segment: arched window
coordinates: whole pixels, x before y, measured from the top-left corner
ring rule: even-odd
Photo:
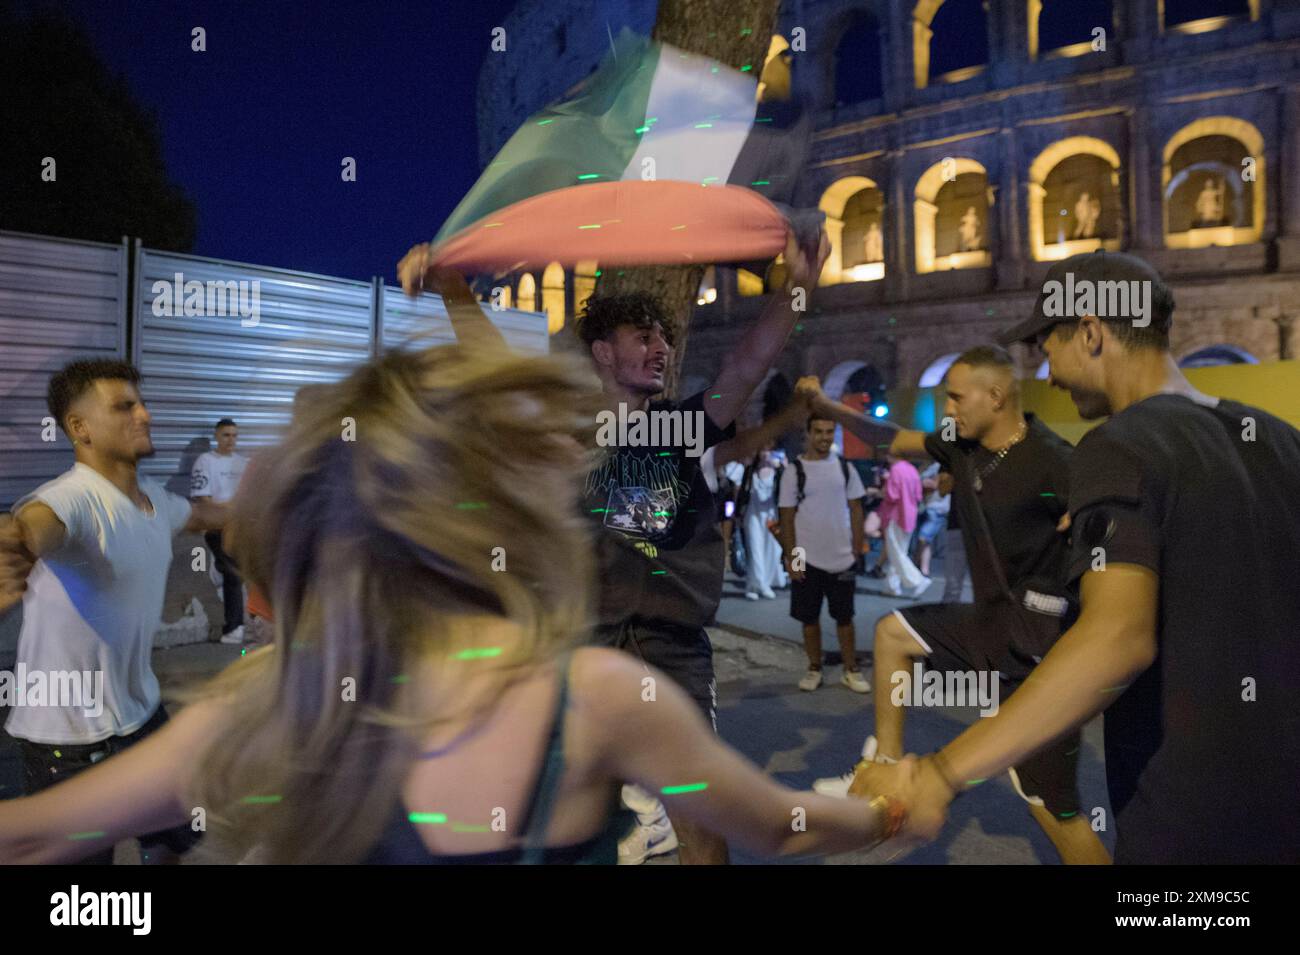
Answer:
[[[574,298],[574,315],[580,314],[585,306],[587,299],[594,293],[597,279],[600,273],[597,263],[593,261],[578,262],[575,267],[573,276]]]
[[[517,291],[517,300],[519,308],[529,311],[537,310],[536,293],[536,281],[532,273],[525,273],[519,280]]]
[[[916,272],[920,273],[963,268],[988,267],[992,262],[989,232],[992,205],[986,171],[978,161],[964,157],[947,157],[927,170],[918,181],[915,193]]]
[[[835,105],[844,106],[879,98],[883,95],[883,75],[881,51],[880,24],[873,15],[864,10],[855,14],[841,36],[835,52]]]
[[[937,359],[925,368],[918,381],[918,386],[922,388],[936,387],[942,383],[949,369],[960,353],[953,352]]]
[[[1163,12],[1162,30],[1167,32],[1188,33],[1200,33],[1218,29],[1238,20],[1244,21],[1257,19],[1259,14],[1259,0],[1162,0],[1160,7]]]
[[[1111,0],[1027,0],[1029,56],[1032,60],[1041,57],[1071,57],[1092,53],[1096,28],[1102,28],[1108,41],[1115,33]]]
[[[512,289],[508,284],[501,286],[496,286],[493,288],[494,304],[501,308],[509,308],[513,307]]]
[[[981,73],[989,59],[986,18],[983,0],[918,0],[913,10],[913,62],[916,88],[924,88],[930,84],[959,82]]]
[[[1230,117],[1205,117],[1185,127],[1172,137],[1164,149],[1163,184],[1166,245],[1170,248],[1197,248],[1246,244],[1260,241],[1265,214],[1265,162],[1263,137],[1252,124]]]
[[[1182,358],[1178,363],[1179,367],[1186,369],[1238,364],[1258,364],[1258,359],[1239,347],[1226,344],[1218,344],[1198,349]]]
[[[779,102],[789,100],[791,96],[792,81],[791,64],[792,57],[789,48],[789,43],[783,36],[774,35],[771,40],[756,92],[758,102]]]
[[[1052,144],[1031,163],[1029,177],[1029,235],[1031,256],[1038,261],[1062,259],[1074,254],[1101,248],[1114,250],[1120,247],[1123,236],[1123,215],[1118,173],[1120,160],[1117,151],[1104,140],[1077,135]]]
[[[542,310],[548,314],[548,330],[552,335],[564,328],[566,311],[565,294],[565,275],[563,267],[556,261],[547,266],[543,274],[542,289]]]
[[[821,284],[877,280],[885,277],[884,197],[877,185],[865,176],[851,176],[833,183],[822,196],[819,206],[827,216],[827,230],[833,250],[821,277]]]

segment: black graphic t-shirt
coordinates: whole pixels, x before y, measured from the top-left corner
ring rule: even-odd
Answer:
[[[702,626],[714,615],[721,596],[724,555],[723,541],[715,520],[715,503],[700,467],[701,457],[688,456],[686,447],[651,446],[610,448],[602,463],[587,475],[584,491],[584,510],[598,526],[597,543],[599,625],[613,625],[635,618],[664,621],[684,626]],[[648,412],[679,412],[703,419],[702,451],[732,436],[734,428],[719,429],[704,411],[704,392],[678,403],[667,401],[651,402]]]
[[[996,456],[974,440],[944,441],[937,432],[926,435],[926,451],[954,476],[951,513],[958,516],[976,601],[982,603],[1006,598],[993,561],[1000,563],[1003,579],[1016,597],[1021,597],[1026,588],[1054,596],[1067,595],[1065,571],[1069,552],[1067,536],[1055,529],[1068,504],[1071,445],[1031,414],[1026,414],[1027,433],[995,466]],[[982,508],[991,541],[982,536],[977,506]],[[983,490],[975,491],[977,474]]]
[[[1223,399],[1212,409],[1179,395],[1159,394],[1136,403],[1085,435],[1071,461],[1072,555],[1068,574],[1073,581],[1117,563],[1141,565],[1158,574],[1157,659],[1104,712],[1107,781],[1117,830],[1116,862],[1146,864],[1300,864],[1300,816],[1295,807],[1300,773],[1300,710],[1295,706],[1300,667],[1300,431],[1264,411]]]

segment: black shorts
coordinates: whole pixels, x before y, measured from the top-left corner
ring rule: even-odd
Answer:
[[[804,624],[814,624],[819,621],[823,599],[827,601],[832,619],[839,624],[847,624],[853,621],[856,578],[856,569],[851,567],[840,572],[833,573],[808,565],[803,582],[791,580],[790,616]]]
[[[636,654],[643,662],[656,667],[668,675],[693,699],[703,712],[716,733],[717,729],[717,694],[712,645],[707,632],[701,627],[685,626],[665,621],[634,619],[615,625],[607,625],[596,628],[594,641],[597,645],[620,649]]]
[[[1009,697],[1050,649],[1062,632],[1062,618],[1028,610],[1006,601],[980,604],[927,604],[899,609],[894,612],[926,652],[924,668],[940,672],[995,671],[999,673],[1001,698]],[[1077,769],[1081,735],[1078,729],[1022,761],[1012,772],[1012,780],[1020,795],[1032,804],[1039,801],[1058,818],[1071,818],[1079,812]]]
[[[114,736],[92,744],[44,744],[17,738],[23,765],[25,795],[32,795],[67,779],[89,768],[93,765],[128,748],[161,728],[169,720],[164,707],[161,703],[157,710],[143,726],[127,736]],[[142,853],[162,845],[178,854],[186,852],[198,842],[203,833],[196,832],[186,823],[174,828],[139,836]],[[80,861],[80,865],[112,865],[114,849],[110,848]]]

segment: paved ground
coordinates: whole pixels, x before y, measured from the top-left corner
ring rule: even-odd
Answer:
[[[838,684],[838,654],[828,655],[828,685],[813,693],[800,692],[795,685],[805,666],[799,625],[788,616],[788,592],[778,592],[778,600],[746,601],[736,581],[729,581],[713,632],[719,685],[719,730],[724,739],[785,784],[806,789],[816,777],[842,772],[856,760],[862,741],[871,728],[871,697],[856,695]],[[1054,863],[1055,853],[1004,776],[974,790],[955,804],[948,829],[939,841],[894,864]],[[240,649],[209,643],[154,652],[153,662],[165,692],[218,671],[236,657]],[[941,708],[909,710],[907,738],[909,748],[923,753],[944,744],[979,716],[975,710]],[[177,546],[178,558],[173,567],[164,619],[175,619],[193,594],[201,599],[212,623],[213,640],[219,632],[219,605],[212,585],[188,568],[188,547]],[[1100,806],[1108,819],[1099,719],[1086,728],[1080,766],[1080,789],[1085,812]],[[906,602],[879,595],[883,582],[861,578],[857,599],[858,647],[867,651],[875,618]],[[0,799],[19,792],[19,770],[12,741],[0,732]],[[12,667],[12,641],[17,614],[0,622],[0,668]],[[881,863],[886,850],[803,861],[815,864]],[[118,850],[119,862],[137,861],[133,845],[124,843]],[[836,647],[833,624],[826,618],[823,629],[828,652]],[[941,579],[936,577],[931,600],[943,593]],[[762,862],[737,851],[735,862]],[[1108,846],[1113,846],[1113,834],[1101,833]],[[676,862],[674,855],[658,861]]]

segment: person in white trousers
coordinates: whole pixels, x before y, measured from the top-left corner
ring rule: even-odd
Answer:
[[[760,453],[751,468],[748,503],[744,515],[743,531],[748,557],[746,599],[775,599],[774,587],[784,588],[788,582],[781,560],[781,548],[779,542],[769,529],[769,523],[777,520],[776,486],[777,470],[781,462],[775,457],[770,446]]]

